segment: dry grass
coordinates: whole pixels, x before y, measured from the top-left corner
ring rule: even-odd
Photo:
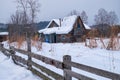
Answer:
[[[111,33],[110,34],[110,38],[108,42],[106,43],[109,43],[105,45],[104,40],[103,42],[104,37],[101,35],[99,35],[99,32],[95,29],[93,29],[88,33],[86,39],[87,37],[89,41],[87,41],[89,42],[85,41],[85,46],[87,46],[91,48],[96,48],[98,45],[96,39],[97,41],[96,37],[98,37],[98,41],[99,39],[102,44],[102,46],[101,47],[105,49],[112,50],[120,50],[120,44],[119,40],[120,42],[119,38],[120,40],[119,36],[117,36],[119,32],[119,31],[118,27],[112,26],[110,31]]]
[[[10,47],[11,46],[11,42],[12,44],[12,46],[19,48],[21,47],[23,42],[25,41],[25,37],[23,36],[19,36],[15,35],[17,36],[10,36],[12,37],[8,39],[8,43]],[[13,44],[12,42],[18,42]]]
[[[32,38],[32,46],[35,46],[38,51],[42,49],[42,38],[41,40],[37,34]]]
[[[25,36],[18,36],[17,39],[17,48],[19,48],[23,45],[22,44],[25,40]]]
[[[26,50],[27,45],[22,43],[25,41],[25,36],[15,36],[9,39],[11,40],[7,41],[9,42],[9,46],[12,42],[18,42],[14,44],[11,45],[14,46],[19,49],[22,47],[20,46],[24,46]],[[41,50],[42,46],[42,39],[40,39],[38,35],[35,35],[33,38],[32,36],[31,45],[37,48],[37,50]],[[15,38],[15,39],[14,40],[14,38]]]
[[[119,33],[119,29],[118,28],[113,26],[112,28],[111,26],[111,35],[107,48],[109,50],[120,50],[120,48],[119,37],[116,35]]]
[[[102,48],[106,49],[106,46],[103,40],[103,37],[100,37],[100,41],[102,44]]]
[[[87,46],[91,48],[94,48],[98,46],[97,43],[96,39],[94,38],[99,35],[98,34],[98,33],[97,29],[92,29],[87,35],[87,36],[89,39],[89,43],[88,45],[85,41],[85,46]]]
[[[32,46],[36,46],[36,43],[39,39],[38,35],[35,35],[32,39],[32,44],[31,42]]]

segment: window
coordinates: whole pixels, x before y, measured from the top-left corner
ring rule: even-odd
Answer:
[[[63,35],[61,35],[61,39],[64,40],[65,38],[65,36]]]
[[[80,30],[80,26],[81,27],[79,23],[77,25],[78,30],[79,28]]]
[[[45,37],[45,42],[49,42],[49,35],[46,34]]]

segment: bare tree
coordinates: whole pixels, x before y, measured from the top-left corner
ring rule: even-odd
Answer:
[[[108,24],[108,12],[104,9],[102,8],[98,10],[98,13],[99,14],[95,15],[95,19],[94,20],[97,25],[100,24]]]
[[[38,11],[39,13],[40,3],[37,1],[39,0],[28,0],[28,4],[30,17],[29,20],[30,18],[30,23],[33,31],[36,32],[37,30],[35,23],[37,21],[35,20],[37,16]]]
[[[22,32],[23,33],[22,27],[23,19],[23,13],[22,13],[18,11],[16,11],[16,13],[11,15],[10,17],[10,21],[8,27],[9,34],[9,38],[10,42],[18,40],[18,39],[22,34],[23,36]],[[21,26],[20,27],[20,25],[21,25]]]
[[[85,24],[88,24],[88,17],[85,11],[82,11],[80,15],[80,16],[82,20]]]
[[[28,0],[29,7],[30,11],[31,19],[31,23],[35,23],[35,19],[37,15],[37,12],[39,12],[39,9],[40,5],[38,1],[39,0]]]
[[[79,15],[80,14],[79,11],[75,10],[73,10],[67,15],[70,16],[75,15]]]
[[[88,17],[85,11],[82,11],[80,14],[80,12],[76,10],[72,10],[68,15],[69,16],[75,15],[80,16],[83,22],[87,24],[88,24]]]
[[[117,16],[115,12],[114,11],[110,11],[108,14],[109,18],[108,16],[109,21],[108,19],[109,22],[107,22],[111,25],[117,24],[119,21]]]
[[[16,11],[16,13],[11,15],[10,17],[11,19],[10,20],[10,24],[22,24],[22,13],[18,11]]]
[[[17,10],[21,12],[22,14],[21,19],[22,17],[22,24],[25,28],[27,26],[28,27],[29,26],[31,28],[32,32],[31,33],[36,31],[35,20],[36,16],[37,18],[37,14],[39,11],[40,5],[38,1],[39,0],[16,0],[16,1],[18,5],[17,6]]]
[[[96,16],[95,14],[95,19],[94,19],[96,24],[98,25],[99,24],[104,24],[113,25],[118,23],[119,21],[117,16],[115,12],[113,11],[108,12],[104,9],[102,8],[98,10],[98,14]]]
[[[36,16],[37,18],[37,12],[39,12],[39,10],[40,6],[38,5],[40,5],[38,1],[39,0],[16,0],[17,4],[17,10],[15,14],[11,15],[11,19],[10,24],[13,24],[9,26],[13,26],[9,28],[13,28],[9,30],[12,30],[12,32],[9,32],[14,34],[15,33],[19,33],[15,35],[25,34],[25,32],[29,31],[29,33],[34,34],[32,33],[36,32],[35,21]],[[13,25],[14,24],[16,25]]]
[[[35,21],[36,15],[37,17],[37,12],[39,12],[40,4],[38,0],[17,0],[18,6],[17,5],[18,11],[19,9],[22,13],[23,11],[24,17],[23,21],[24,20],[26,20],[22,23],[29,24],[36,22]]]
[[[26,0],[16,0],[18,4],[18,7],[17,5],[18,10],[22,12],[23,14],[23,18],[22,16],[23,19],[22,25],[23,23],[23,25],[28,24],[28,19],[29,21],[28,17],[28,13],[27,15],[28,11],[28,1]]]

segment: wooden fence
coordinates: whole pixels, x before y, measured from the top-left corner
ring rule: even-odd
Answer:
[[[67,55],[63,56],[63,62],[58,61],[44,56],[40,55],[30,52],[14,48],[15,47],[10,47],[10,49],[5,49],[3,46],[3,44],[0,44],[0,51],[2,51],[5,55],[9,57],[11,56],[13,61],[15,61],[13,62],[19,65],[24,66],[25,66],[35,74],[39,76],[39,77],[44,79],[45,80],[52,80],[52,79],[44,74],[43,73],[43,72],[55,79],[56,80],[72,80],[72,77],[74,77],[78,79],[79,80],[96,80],[85,75],[79,74],[76,72],[72,71],[72,69],[70,68],[74,67],[84,71],[90,72],[90,73],[104,77],[114,80],[120,80],[120,74],[118,74],[114,73],[99,69],[88,66],[82,64],[76,63],[71,61],[71,56]],[[41,61],[44,63],[46,63],[46,64],[54,66],[59,69],[63,70],[63,76],[53,71],[48,69],[37,63],[31,60],[33,59],[33,58]],[[16,56],[16,52],[18,52],[24,55],[26,55],[32,58],[32,59],[29,59],[27,60],[17,55]],[[38,71],[41,70],[42,72]]]

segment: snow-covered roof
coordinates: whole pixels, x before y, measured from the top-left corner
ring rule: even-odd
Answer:
[[[0,32],[0,35],[8,35],[8,32]]]
[[[58,29],[58,27],[52,27],[54,28],[50,28],[44,29],[46,30],[42,33],[47,34],[56,33],[56,32]]]
[[[39,33],[49,34],[53,33],[60,34],[66,34],[70,32],[73,28],[73,26],[75,22],[78,17],[79,16],[74,15],[73,16],[65,17],[61,20],[61,27],[60,24],[60,20],[59,19],[55,19],[51,20],[51,21],[45,29],[39,30]],[[52,22],[53,21],[57,22],[55,23],[59,25],[59,27],[48,28],[49,26]],[[84,25],[86,29],[90,29],[90,27],[85,24]]]
[[[87,24],[83,23],[86,30],[87,29],[91,29]]]
[[[42,33],[44,32],[44,31],[48,29],[49,28],[44,28],[46,29],[42,29],[37,32]]]

